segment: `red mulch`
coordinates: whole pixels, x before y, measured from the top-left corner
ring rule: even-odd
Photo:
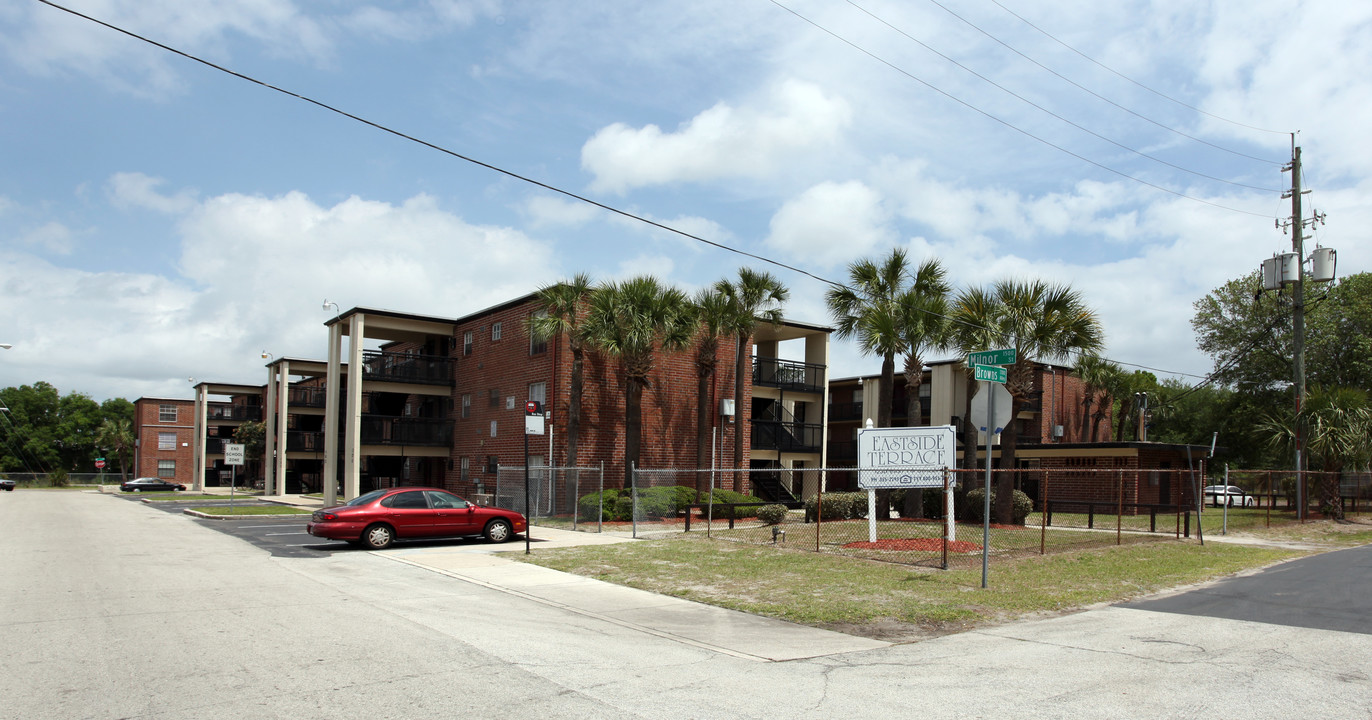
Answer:
[[[845,548],[892,551],[913,551],[942,552],[945,540],[941,538],[893,538],[889,539],[880,539],[875,542],[864,541],[848,543],[841,547]],[[983,548],[980,544],[964,541],[954,541],[948,544],[948,551],[954,553],[963,553],[978,552]]]

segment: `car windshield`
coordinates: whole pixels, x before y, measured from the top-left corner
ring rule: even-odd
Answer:
[[[344,504],[347,506],[358,506],[367,504],[373,502],[379,497],[387,492],[387,488],[380,490],[376,490],[360,496]]]

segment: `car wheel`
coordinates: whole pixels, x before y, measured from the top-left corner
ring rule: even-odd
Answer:
[[[375,524],[366,528],[363,533],[361,540],[368,549],[379,550],[390,547],[395,539],[394,535],[394,531],[390,526],[383,524]]]
[[[488,523],[485,528],[483,534],[488,541],[494,543],[502,543],[510,540],[513,536],[512,527],[508,521],[501,519],[496,519]]]

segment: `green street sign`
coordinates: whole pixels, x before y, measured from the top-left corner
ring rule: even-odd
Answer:
[[[973,366],[974,374],[974,379],[978,381],[985,381],[1003,384],[1007,382],[1008,376],[1008,372],[1005,368],[996,366],[978,364]]]
[[[1009,365],[1015,363],[1017,357],[1015,348],[992,350],[969,353],[967,360],[968,364],[975,365]]]

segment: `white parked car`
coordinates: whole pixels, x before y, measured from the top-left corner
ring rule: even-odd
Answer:
[[[1204,487],[1204,493],[1207,501],[1218,507],[1222,504],[1226,504],[1231,507],[1252,507],[1256,505],[1256,499],[1237,486],[1227,486],[1216,485]]]

